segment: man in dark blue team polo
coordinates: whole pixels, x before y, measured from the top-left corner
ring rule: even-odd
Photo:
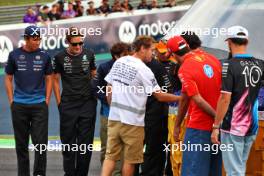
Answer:
[[[39,27],[33,26],[28,26],[24,33],[25,45],[12,51],[9,55],[8,61],[5,70],[6,74],[5,81],[6,90],[11,108],[13,125],[16,145],[16,149],[18,164],[18,176],[30,176],[29,153],[28,154],[29,137],[30,135],[35,148],[35,159],[33,173],[34,176],[46,176],[46,151],[40,152],[39,146],[43,145],[47,145],[48,139],[48,106],[50,99],[52,88],[52,76],[51,78],[52,71],[51,60],[47,53],[39,48],[41,40]],[[14,91],[13,90],[13,77],[15,86]]]

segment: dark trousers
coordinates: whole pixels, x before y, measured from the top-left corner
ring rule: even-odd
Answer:
[[[75,145],[75,149],[71,148],[70,150],[67,149],[62,151],[63,157],[63,165],[65,176],[87,176],[88,174],[92,151],[90,147],[93,143],[95,125],[96,117],[96,107],[97,103],[95,99],[92,99],[84,101],[78,101],[62,102],[59,107],[60,115],[60,135],[62,144],[74,147]],[[78,151],[76,151],[76,146],[78,146]],[[82,150],[86,147],[86,151]]]
[[[170,157],[171,155],[169,150],[166,155],[166,160],[165,175],[168,176],[173,176],[172,168],[171,163]],[[165,143],[168,144],[168,142]]]
[[[33,173],[34,176],[38,175],[45,176],[46,174],[46,170],[47,156],[46,151],[40,151],[40,145],[47,145],[48,139],[48,107],[45,102],[37,104],[31,104],[31,105],[16,103],[15,102],[11,105],[12,119],[13,125],[15,138],[17,158],[18,164],[18,176],[30,176],[30,167],[28,147],[29,143],[29,135],[31,135],[32,142],[36,148],[34,148],[35,152],[34,168]]]
[[[167,139],[168,135],[167,124],[167,118],[161,115],[153,115],[153,114],[150,116],[146,115],[145,120],[145,144],[146,146],[144,156],[144,162],[142,166],[142,175],[145,176],[163,176],[166,159],[166,153],[163,149],[165,148],[163,144],[166,144]]]

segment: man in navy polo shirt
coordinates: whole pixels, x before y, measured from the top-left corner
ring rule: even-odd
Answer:
[[[30,176],[30,171],[28,147],[29,143],[29,134],[35,147],[35,158],[33,174],[35,176],[46,176],[46,151],[40,152],[40,145],[46,145],[48,140],[48,106],[50,99],[52,88],[52,76],[51,78],[52,70],[51,59],[47,53],[39,48],[41,40],[39,27],[33,26],[28,26],[25,30],[24,37],[25,41],[25,45],[12,51],[9,55],[8,61],[5,70],[6,74],[5,81],[6,90],[11,108],[13,125],[16,145],[16,149],[18,164],[18,176]],[[13,77],[14,79],[15,88],[13,90]]]

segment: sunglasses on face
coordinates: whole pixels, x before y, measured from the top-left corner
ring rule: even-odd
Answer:
[[[80,42],[76,43],[69,43],[73,46],[79,46],[77,45],[82,46],[83,44],[83,42]]]

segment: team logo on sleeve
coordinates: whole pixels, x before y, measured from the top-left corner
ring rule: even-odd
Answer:
[[[85,54],[82,59],[82,61],[88,61],[87,56]]]
[[[212,78],[214,76],[214,72],[211,66],[206,64],[207,65],[203,65],[205,66],[203,67],[205,75],[209,78]]]

